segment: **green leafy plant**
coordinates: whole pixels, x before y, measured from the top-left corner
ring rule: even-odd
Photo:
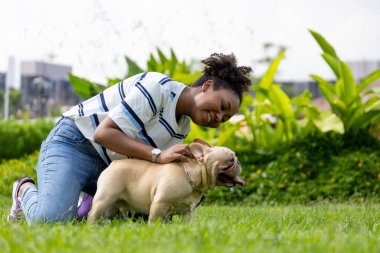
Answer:
[[[76,76],[72,74],[69,74],[69,78],[70,82],[72,85],[75,93],[83,100],[85,100],[99,93],[105,88],[98,84],[96,84],[86,79]]]
[[[258,85],[252,86],[257,96],[254,98],[249,95],[245,96],[241,108],[248,126],[253,136],[253,140],[254,148],[267,149],[272,149],[284,143],[289,144],[293,139],[297,135],[309,133],[315,130],[323,132],[333,131],[342,132],[342,126],[336,116],[328,112],[320,112],[317,107],[310,103],[311,95],[309,91],[306,91],[299,96],[292,99],[282,90],[280,85],[274,83],[274,78],[278,67],[286,52],[282,50],[268,68],[266,72],[262,77]],[[335,121],[337,124],[330,124]]]
[[[186,139],[185,138],[185,143],[191,143],[195,138],[199,138],[206,141],[214,146],[224,146],[229,147],[235,150],[243,149],[242,143],[245,143],[244,136],[237,135],[237,133],[242,127],[241,121],[235,123],[227,122],[223,123],[219,128],[208,128],[199,126],[191,122],[191,130]]]
[[[82,100],[85,100],[99,93],[106,88],[119,82],[124,79],[143,72],[160,72],[170,77],[175,80],[186,84],[190,84],[196,80],[201,74],[200,72],[193,69],[193,64],[188,64],[185,60],[179,61],[173,50],[170,50],[170,56],[166,56],[161,50],[157,48],[156,57],[152,52],[145,68],[140,67],[136,62],[126,55],[125,59],[127,66],[127,73],[123,77],[115,78],[109,78],[106,85],[100,85],[83,78],[70,74],[69,78],[75,92],[79,95]]]
[[[334,84],[327,81],[321,77],[316,75],[310,75],[313,79],[319,83],[320,90],[330,105],[333,112],[340,118],[343,123],[345,132],[350,132],[357,133],[362,130],[379,121],[380,117],[380,93],[379,89],[367,89],[376,79],[380,78],[380,68],[374,71],[357,84],[348,65],[339,58],[333,46],[328,43],[323,36],[314,31],[310,30],[310,32],[317,42],[323,51],[322,56],[323,58],[335,74],[337,80]],[[375,94],[371,97],[366,101],[363,100],[364,95]]]

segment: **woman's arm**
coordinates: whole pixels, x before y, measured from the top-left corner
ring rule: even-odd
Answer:
[[[110,117],[108,117],[100,123],[95,132],[93,138],[95,142],[103,146],[108,149],[113,151],[127,156],[141,159],[151,161],[151,152],[153,147],[144,144],[133,139],[126,135]],[[165,150],[162,150],[161,154],[158,156],[156,162],[159,163],[168,163],[177,160],[183,161],[187,161],[191,154],[188,148],[188,145],[182,144],[177,144]]]

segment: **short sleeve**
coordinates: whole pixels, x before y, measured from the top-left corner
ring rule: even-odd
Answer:
[[[162,86],[157,82],[155,78],[148,78],[148,77],[142,80],[136,80],[124,98],[121,103],[109,112],[109,116],[120,128],[124,133],[133,138],[143,139],[144,137],[145,127],[146,123],[153,119],[159,112],[164,94],[162,91]]]

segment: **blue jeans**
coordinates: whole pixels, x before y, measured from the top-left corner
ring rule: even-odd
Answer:
[[[21,197],[21,205],[27,221],[29,224],[42,223],[64,222],[74,220],[77,214],[77,204],[81,190],[93,196],[96,191],[96,183],[100,174],[107,166],[98,154],[88,139],[85,138],[75,124],[73,120],[66,118],[62,118],[51,131],[46,140],[42,143],[37,168],[37,177],[38,189],[31,187],[26,188]]]

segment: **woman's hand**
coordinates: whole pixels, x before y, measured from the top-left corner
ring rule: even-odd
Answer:
[[[185,162],[189,160],[189,158],[193,156],[192,155],[190,149],[189,149],[187,144],[177,144],[165,150],[162,150],[160,154],[158,156],[156,162],[157,163],[163,164],[168,163],[175,161],[181,161]]]
[[[95,131],[93,139],[96,143],[100,144],[104,147],[120,154],[145,160],[151,161],[151,153],[152,147],[137,141],[131,138],[121,131],[118,126],[111,118],[107,117],[106,119],[102,121]],[[157,158],[156,163],[165,164],[176,160],[181,161],[188,161],[190,157],[192,157],[190,150],[186,144],[176,144],[165,150],[161,151]]]

